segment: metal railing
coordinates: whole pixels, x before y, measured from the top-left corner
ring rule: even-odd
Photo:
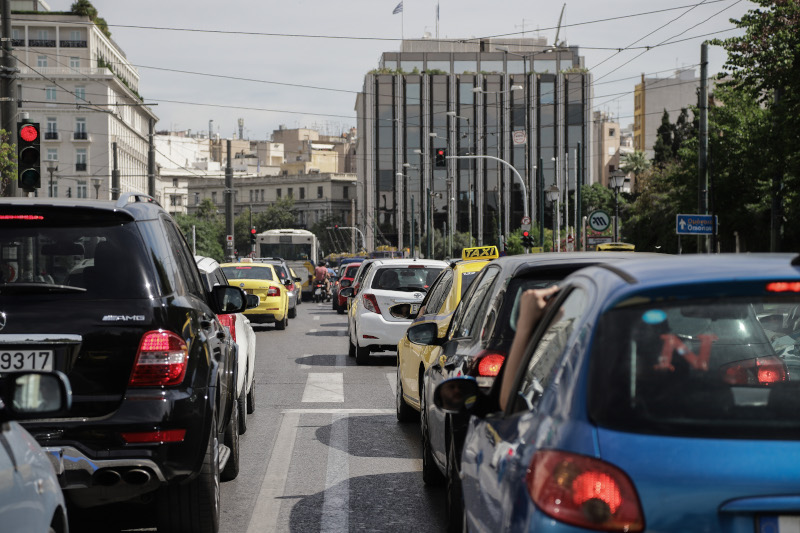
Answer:
[[[75,163],[75,167],[76,171],[87,171],[87,163]]]
[[[46,131],[44,135],[44,139],[47,140],[58,140],[59,138],[59,132],[55,131]]]
[[[88,132],[82,131],[77,131],[73,133],[73,140],[88,140]]]

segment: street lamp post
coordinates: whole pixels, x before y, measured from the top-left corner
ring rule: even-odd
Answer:
[[[58,170],[58,160],[47,160],[47,169],[50,175],[49,188],[49,196],[52,197],[54,196],[54,172]]]
[[[92,179],[93,185],[95,189],[96,195],[96,199],[99,199],[99,190],[101,186],[102,182],[102,178],[98,177],[93,177]]]
[[[555,184],[547,189],[547,197],[552,202],[553,210],[553,251],[560,251],[560,237],[556,234],[561,233],[557,230],[558,224],[558,216],[557,212],[558,208],[558,203],[560,192],[559,188]],[[558,242],[558,250],[556,247]]]
[[[614,242],[619,242],[619,208],[618,195],[624,184],[625,178],[625,173],[621,171],[614,171],[610,177],[611,184],[615,193],[615,212],[614,235]]]

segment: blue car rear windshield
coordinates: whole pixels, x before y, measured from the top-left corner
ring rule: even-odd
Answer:
[[[789,300],[733,299],[640,305],[615,309],[601,316],[592,344],[589,399],[588,404],[590,416],[598,425],[623,431],[719,438],[783,439],[800,437],[800,301],[794,296]]]

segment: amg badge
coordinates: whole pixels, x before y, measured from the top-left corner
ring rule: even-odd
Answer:
[[[145,321],[146,319],[144,315],[105,315],[101,321],[108,322],[120,322],[141,321]]]

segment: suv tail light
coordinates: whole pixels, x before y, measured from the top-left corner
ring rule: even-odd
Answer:
[[[768,385],[786,380],[787,370],[784,362],[775,355],[738,361],[721,366],[722,377],[725,382],[732,385],[750,385],[759,384]]]
[[[494,352],[485,350],[476,355],[477,369],[477,376],[486,377],[496,377],[498,374],[502,366],[505,359],[505,354],[498,352]]]
[[[163,443],[170,442],[181,442],[184,440],[186,431],[185,429],[180,429],[176,430],[159,430],[147,432],[124,432],[120,434],[126,443],[131,444]]]
[[[171,332],[162,330],[146,332],[142,338],[129,384],[133,386],[163,386],[176,385],[182,382],[185,375],[188,363],[188,347],[182,338]]]
[[[644,530],[644,520],[638,496],[632,482],[625,473],[613,465],[591,457],[554,450],[536,451],[526,476],[526,483],[532,501],[543,512],[556,520],[579,527],[605,531],[638,532]]]
[[[375,294],[365,293],[362,298],[363,303],[365,308],[369,311],[374,313],[381,314],[381,311],[377,301],[374,295]]]
[[[280,290],[279,288],[274,286],[270,286],[267,292],[267,296],[270,297],[275,297],[280,296]]]
[[[218,319],[223,326],[228,328],[232,337],[235,342],[236,339],[235,315],[231,314],[222,314],[218,315]]]

